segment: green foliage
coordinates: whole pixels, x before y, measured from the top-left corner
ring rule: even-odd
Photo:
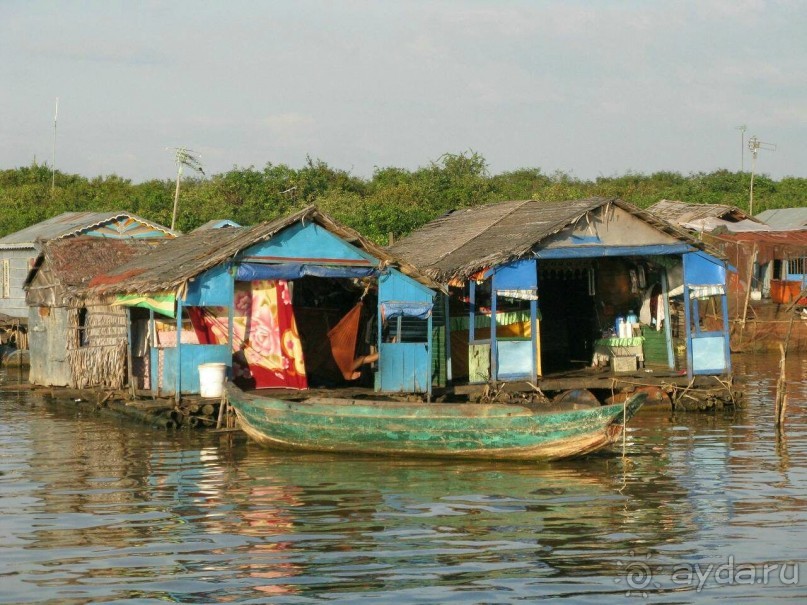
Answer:
[[[491,176],[485,158],[473,151],[456,154],[448,153],[416,170],[378,166],[368,180],[309,157],[301,168],[268,164],[263,169],[235,167],[229,171],[202,179],[193,177],[182,180],[177,228],[186,232],[212,219],[228,218],[245,225],[271,220],[312,203],[380,244],[387,244],[390,234],[396,239],[452,209],[513,199],[564,200],[595,196],[618,197],[643,208],[665,198],[694,203],[729,204],[746,210],[748,206],[750,174],[724,170],[686,175],[674,172],[659,172],[647,175],[632,172],[585,181],[562,171],[547,175],[538,168],[525,167]],[[55,179],[48,165],[35,165],[0,171],[0,235],[8,234],[65,211],[127,210],[164,225],[170,225],[175,184],[173,180],[152,180],[137,184],[114,175],[91,178],[56,172]],[[764,175],[757,175],[754,184],[754,213],[771,208],[802,206],[807,203],[807,178],[789,177],[776,181]]]

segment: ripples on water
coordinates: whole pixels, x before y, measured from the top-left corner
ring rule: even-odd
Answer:
[[[807,595],[807,483],[806,356],[789,364],[790,407],[786,437],[777,441],[773,427],[773,400],[777,372],[775,358],[737,358],[734,368],[748,379],[748,408],[738,413],[678,414],[644,412],[630,424],[625,462],[619,449],[583,459],[542,465],[465,463],[272,453],[247,442],[242,436],[159,432],[134,424],[46,404],[29,394],[3,393],[0,402],[0,603],[172,602],[307,603],[315,602],[352,603],[366,599],[376,603],[516,603],[554,596],[575,604],[648,599],[653,602],[803,602]],[[768,582],[748,584],[762,578],[764,565],[770,565]]]

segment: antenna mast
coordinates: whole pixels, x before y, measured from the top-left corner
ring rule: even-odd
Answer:
[[[177,165],[177,174],[171,226],[171,230],[174,230],[176,222],[178,210],[178,203],[180,188],[180,183],[183,167],[186,166],[193,170],[205,175],[199,158],[202,157],[195,152],[184,147],[180,147],[172,149],[175,153],[175,161]],[[169,147],[167,150],[171,150]]]
[[[753,217],[753,202],[754,180],[756,169],[756,162],[759,150],[761,149],[773,151],[776,151],[776,144],[768,143],[758,140],[755,134],[749,139],[748,146],[752,153],[752,164],[750,188],[749,207],[749,214]]]
[[[741,132],[741,173],[744,173],[744,154],[745,144],[744,135],[748,127],[744,124],[735,128]]]
[[[53,142],[52,159],[52,192],[55,188],[55,177],[56,155],[56,143],[57,127],[58,109],[59,99],[60,98],[56,97],[55,104],[55,110],[53,126],[54,130]]]

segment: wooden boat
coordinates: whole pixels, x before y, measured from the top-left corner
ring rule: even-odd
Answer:
[[[638,393],[624,403],[592,407],[566,402],[559,406],[531,407],[509,404],[424,403],[311,397],[303,400],[285,400],[272,396],[271,391],[245,392],[228,382],[225,391],[245,433],[258,443],[272,448],[348,453],[509,460],[547,460],[583,455],[612,444],[621,436],[625,424],[645,402],[646,393]]]

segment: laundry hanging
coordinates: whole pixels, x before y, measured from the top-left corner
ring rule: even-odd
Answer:
[[[297,329],[287,281],[279,280],[260,280],[249,282],[236,282],[234,301],[233,342],[233,373],[236,380],[240,379],[257,388],[285,388],[304,389],[308,387],[301,341]],[[224,344],[228,343],[228,309],[224,307],[208,307],[190,312],[191,321],[201,343]]]

